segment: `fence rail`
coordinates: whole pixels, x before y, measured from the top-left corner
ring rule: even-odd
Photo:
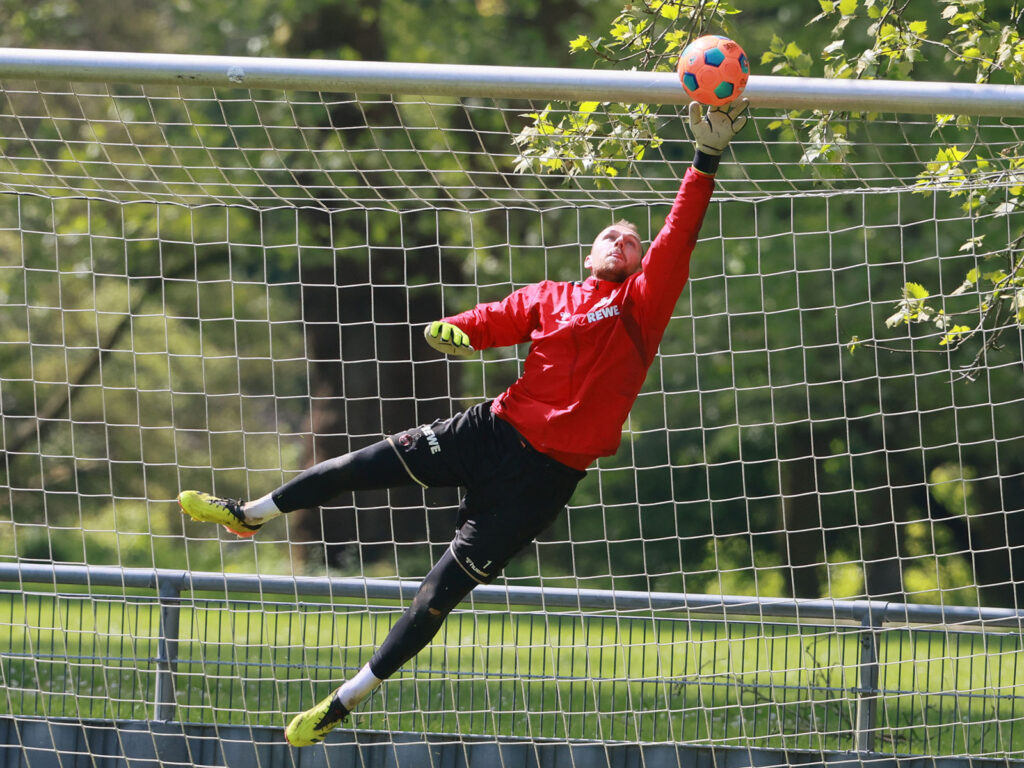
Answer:
[[[589,100],[630,103],[683,104],[689,101],[675,73],[548,68],[182,55],[0,48],[0,77],[99,83],[125,82],[141,85],[186,85],[336,92],[531,99],[551,99],[573,102]],[[984,85],[969,83],[849,80],[751,75],[745,94],[754,107],[770,108],[900,112],[1024,117],[1024,86]]]
[[[898,603],[885,601],[782,598],[635,591],[491,585],[479,585],[471,592],[474,604],[621,612],[670,611],[708,615],[784,618],[868,623],[878,627],[887,624],[933,624],[1014,628],[1024,632],[1024,610],[963,606]],[[168,590],[176,593],[206,591],[234,593],[253,593],[316,597],[343,597],[376,600],[410,600],[421,583],[417,580],[309,577],[230,573],[192,572],[186,570],[14,562],[0,563],[0,583],[26,583]]]
[[[857,666],[857,681],[850,693],[856,696],[854,745],[858,752],[875,752],[879,697],[887,692],[879,689],[879,634],[886,625],[926,625],[978,629],[1011,628],[1019,633],[1024,625],[1024,610],[840,600],[816,600],[622,591],[482,585],[472,592],[473,604],[505,606],[511,608],[565,609],[580,612],[614,612],[619,615],[676,612],[705,620],[748,617],[785,619],[831,624],[860,635],[861,652]],[[355,598],[360,600],[399,601],[409,600],[419,586],[419,581],[375,579],[302,577],[198,572],[178,570],[11,562],[0,564],[0,584],[16,584],[22,589],[29,584],[102,589],[141,589],[154,591],[160,607],[153,709],[155,721],[174,721],[176,704],[174,681],[177,668],[180,617],[186,593],[214,592],[228,597],[247,594],[286,595],[300,602],[302,598]]]

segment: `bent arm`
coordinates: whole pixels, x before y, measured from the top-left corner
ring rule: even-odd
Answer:
[[[508,346],[528,341],[536,323],[536,316],[533,310],[537,286],[527,286],[516,291],[500,301],[479,304],[472,309],[453,316],[442,318],[441,323],[449,323],[464,333],[473,349],[479,350],[493,347]]]
[[[466,333],[456,326],[448,322],[439,320],[428,324],[424,329],[424,337],[428,344],[437,351],[462,357],[468,357],[475,351]]]

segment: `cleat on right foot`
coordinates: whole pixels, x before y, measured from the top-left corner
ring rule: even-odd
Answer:
[[[288,743],[292,746],[297,747],[313,745],[323,740],[328,733],[348,718],[350,711],[342,704],[336,689],[327,697],[319,702],[310,709],[294,717],[285,730],[285,736]]]
[[[178,501],[182,511],[196,521],[216,523],[222,525],[230,532],[240,537],[246,538],[251,537],[258,531],[261,525],[251,525],[246,522],[241,501],[220,498],[204,493],[192,490],[181,491],[178,497]]]

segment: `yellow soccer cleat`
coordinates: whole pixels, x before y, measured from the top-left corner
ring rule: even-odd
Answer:
[[[236,500],[218,498],[205,493],[192,490],[181,491],[178,497],[179,504],[183,512],[195,520],[203,522],[211,522],[223,525],[227,530],[240,537],[247,538],[253,536],[262,525],[251,525],[246,522],[242,507],[242,503]]]
[[[348,718],[350,711],[342,704],[336,690],[308,710],[294,717],[285,730],[285,736],[288,743],[292,746],[298,747],[316,744],[323,740],[328,733]]]

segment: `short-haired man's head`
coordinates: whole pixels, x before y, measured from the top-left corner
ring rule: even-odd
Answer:
[[[620,220],[602,230],[595,239],[589,255],[585,259],[584,266],[590,269],[595,278],[615,282],[621,282],[642,268],[642,248],[638,229],[633,223],[626,220]]]
[[[640,239],[640,234],[636,225],[632,222],[626,219],[621,219],[613,223],[613,227],[623,227],[631,231],[637,238],[639,242]]]

